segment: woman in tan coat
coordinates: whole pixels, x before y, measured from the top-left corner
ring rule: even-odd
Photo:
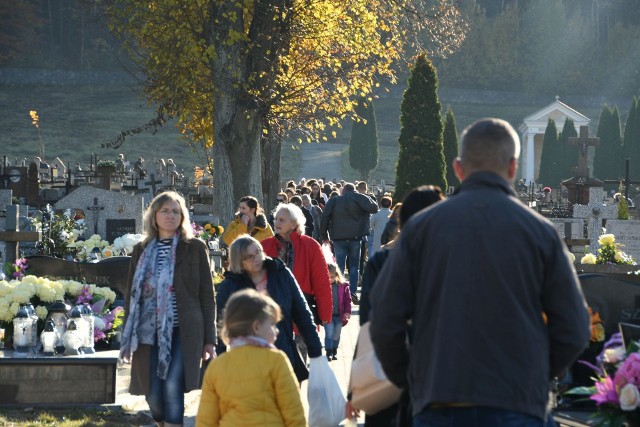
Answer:
[[[120,356],[123,361],[131,363],[131,381],[129,392],[135,395],[145,395],[153,417],[158,426],[173,427],[182,425],[184,412],[184,393],[200,387],[200,370],[203,362],[215,356],[215,301],[208,253],[205,243],[193,237],[184,197],[170,190],[155,197],[145,213],[144,224],[146,239],[135,247],[131,259],[125,311],[127,316],[123,333]]]

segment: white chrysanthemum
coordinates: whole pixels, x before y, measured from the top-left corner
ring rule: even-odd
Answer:
[[[0,282],[0,297],[3,297],[8,295],[13,292],[13,290],[15,286],[11,283],[4,280]]]
[[[17,302],[12,302],[9,309],[12,315],[12,318],[16,316],[18,311],[20,307],[20,304]]]
[[[41,283],[36,286],[36,295],[44,302],[50,303],[56,301],[58,294],[57,290],[49,283]]]
[[[11,303],[10,299],[6,298],[7,297],[4,297],[0,298],[0,321],[9,322],[11,322],[14,316],[14,315],[10,310]]]
[[[43,306],[37,306],[35,309],[35,313],[38,318],[42,320],[46,319],[48,312],[47,308],[46,308]]]
[[[66,293],[74,297],[79,295],[82,290],[82,288],[84,285],[76,281],[70,280],[66,280],[68,281],[62,281],[66,291]]]

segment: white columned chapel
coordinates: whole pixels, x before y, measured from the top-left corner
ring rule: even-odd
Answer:
[[[518,129],[521,134],[522,151],[521,156],[522,162],[520,176],[525,179],[527,184],[537,181],[538,177],[544,136],[549,119],[553,119],[559,132],[561,131],[567,118],[573,120],[577,132],[579,133],[580,126],[587,126],[591,120],[582,114],[560,101],[559,96],[555,96],[555,101],[534,113],[524,118],[523,122]]]

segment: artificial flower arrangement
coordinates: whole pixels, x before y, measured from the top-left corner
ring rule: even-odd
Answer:
[[[38,333],[43,329],[45,320],[48,314],[48,308],[50,304],[58,300],[64,300],[70,305],[81,304],[85,302],[90,303],[94,312],[95,320],[94,325],[94,342],[109,341],[114,335],[121,324],[124,313],[123,307],[119,306],[109,309],[116,299],[116,293],[109,288],[79,282],[71,280],[51,280],[45,277],[28,275],[20,280],[0,280],[0,327],[4,328],[8,336],[12,334],[13,329],[12,322],[22,304],[32,304],[35,308],[35,313],[38,317]]]
[[[211,240],[215,238],[219,238],[224,232],[224,228],[220,225],[214,225],[207,221],[201,226],[192,221],[192,228],[195,236],[205,241],[205,242]]]
[[[76,255],[76,259],[80,261],[88,261],[92,260],[92,253],[94,248],[98,248],[102,258],[107,258],[120,255],[125,256],[130,254],[136,244],[144,239],[144,235],[140,234],[129,234],[116,238],[112,245],[107,241],[102,239],[100,235],[94,234],[86,240],[81,240],[68,244],[68,246],[77,250]]]
[[[6,262],[4,266],[4,272],[7,278],[19,279],[25,276],[25,271],[29,268],[29,264],[27,258],[21,258],[17,260],[16,259],[16,263]]]
[[[580,362],[594,369],[597,375],[595,385],[591,387],[580,387],[572,389],[565,393],[569,394],[587,396],[597,404],[597,411],[594,415],[596,426],[623,426],[626,421],[631,426],[637,426],[640,419],[640,343],[632,341],[626,349],[620,333],[615,333],[604,346],[603,350],[596,359],[596,365],[581,361]]]
[[[598,242],[600,246],[597,251],[598,252],[597,256],[591,253],[588,253],[583,256],[581,260],[581,264],[610,264],[637,265],[632,257],[619,249],[624,245],[615,242],[615,236],[612,234],[602,234],[599,239]]]

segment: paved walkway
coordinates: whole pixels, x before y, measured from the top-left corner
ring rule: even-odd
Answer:
[[[342,329],[340,345],[338,353],[338,360],[330,362],[330,365],[333,370],[340,385],[346,394],[348,383],[351,364],[356,344],[359,327],[359,323],[358,306],[354,304],[352,317],[347,325]],[[117,379],[117,387],[116,406],[120,406],[127,411],[136,412],[145,412],[149,414],[149,408],[145,401],[144,396],[133,396],[128,394],[129,372],[129,367],[123,367],[118,370]],[[200,390],[189,392],[185,397],[185,427],[194,427],[200,396]],[[308,412],[307,391],[307,386],[308,380],[302,383],[301,392],[302,400],[306,412]],[[359,420],[359,425],[363,425],[365,415],[361,415]],[[321,339],[324,344],[324,334],[323,329],[321,328]],[[152,424],[148,427],[156,425]]]
[[[316,178],[325,177],[325,180],[339,179],[343,176],[342,171],[342,152],[349,146],[345,144],[323,143],[304,143],[301,145],[302,155],[302,166],[300,171],[301,177],[312,178]]]

